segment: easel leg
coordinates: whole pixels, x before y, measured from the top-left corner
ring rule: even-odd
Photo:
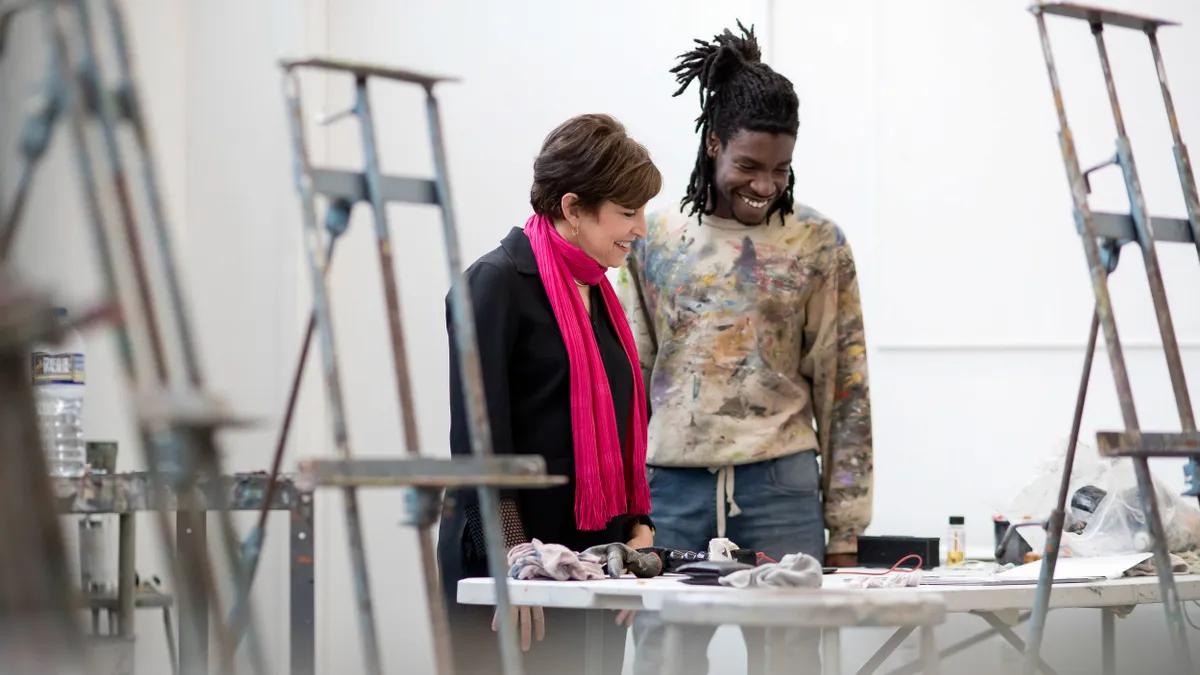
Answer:
[[[1052,512],[1046,527],[1047,539],[1028,633],[1029,639],[1028,649],[1025,653],[1023,671],[1024,675],[1032,675],[1038,667],[1054,574],[1064,526],[1067,497],[1070,490],[1070,481],[1073,468],[1100,325],[1099,311],[1094,310],[1091,323],[1074,413],[1056,506]]]

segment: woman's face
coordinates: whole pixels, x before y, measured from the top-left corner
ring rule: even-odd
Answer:
[[[563,209],[567,223],[563,236],[599,264],[609,268],[619,268],[625,264],[625,258],[633,241],[646,235],[646,222],[644,208],[631,209],[612,202],[606,201],[593,213],[575,206],[573,195],[566,195],[563,201]]]

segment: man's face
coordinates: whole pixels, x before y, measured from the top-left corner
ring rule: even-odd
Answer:
[[[776,201],[784,197],[788,186],[792,157],[796,138],[790,135],[741,130],[732,135],[723,148],[715,135],[710,135],[707,146],[709,156],[714,158],[714,179],[718,199],[715,215],[725,218],[731,218],[747,226],[759,225],[765,221],[767,214]]]

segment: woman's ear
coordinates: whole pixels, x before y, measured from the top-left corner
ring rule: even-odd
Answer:
[[[561,199],[560,206],[564,219],[577,231],[579,227],[580,214],[578,194],[573,193],[565,193]]]

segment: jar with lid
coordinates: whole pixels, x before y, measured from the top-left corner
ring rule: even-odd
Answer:
[[[965,518],[961,516],[950,516],[947,545],[947,565],[963,564],[965,557]]]

